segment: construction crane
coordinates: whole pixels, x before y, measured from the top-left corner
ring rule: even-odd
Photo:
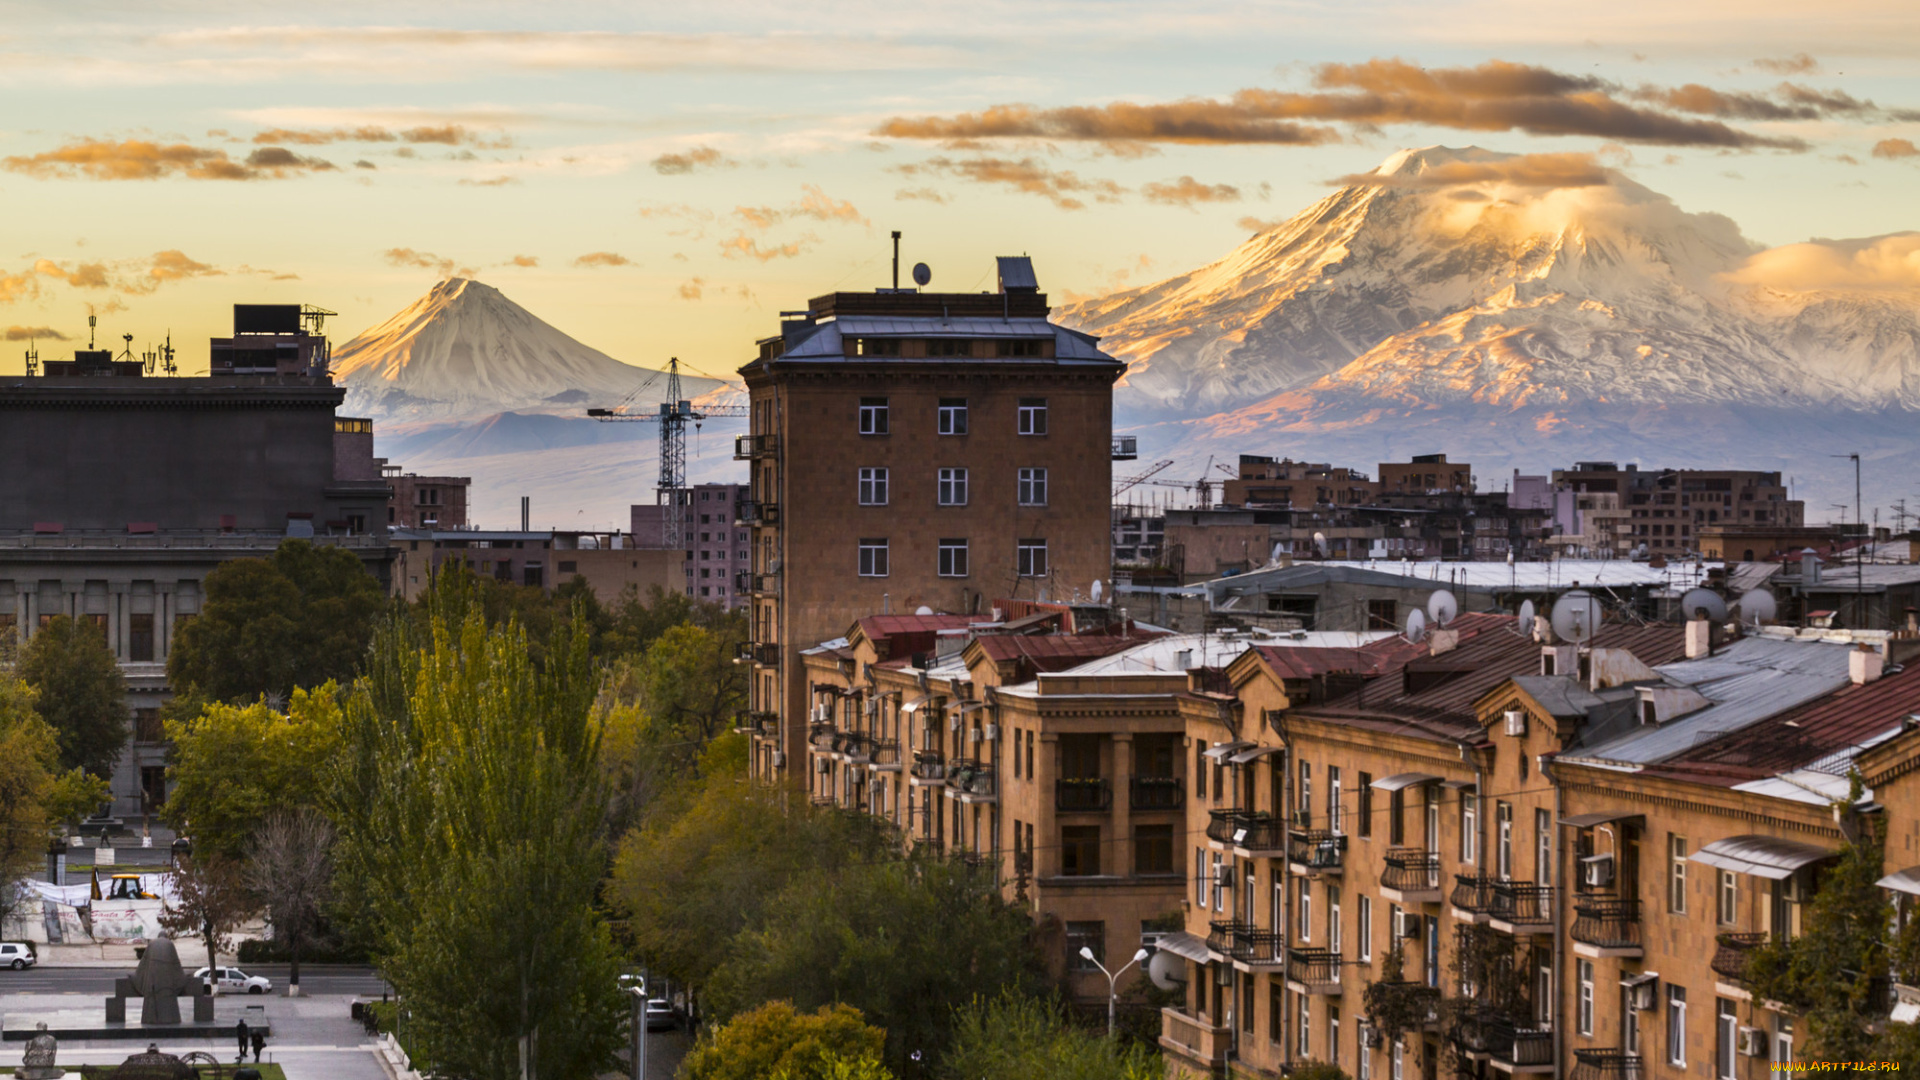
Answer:
[[[1132,477],[1116,481],[1113,494],[1117,496],[1135,486],[1147,481],[1156,474],[1174,465],[1173,459],[1166,459],[1157,462],[1143,472]]]
[[[711,406],[695,411],[691,401],[683,400],[678,357],[671,358],[667,372],[666,400],[650,403],[639,403],[635,400],[658,380],[660,373],[656,373],[614,408],[588,409],[587,415],[601,422],[657,422],[660,426],[659,464],[656,500],[666,505],[663,523],[663,546],[669,549],[683,548],[685,541],[683,522],[686,484],[685,469],[685,426],[690,421],[696,424],[711,416],[748,416],[748,406]]]

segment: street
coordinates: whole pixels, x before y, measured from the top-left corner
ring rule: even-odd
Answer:
[[[111,995],[115,977],[132,974],[133,966],[122,969],[107,967],[36,967],[22,971],[0,970],[0,1000],[15,994],[80,994],[98,996]],[[322,996],[351,995],[377,998],[388,988],[371,966],[303,965],[301,985],[305,994]],[[275,996],[284,996],[289,969],[283,964],[245,965],[248,974],[265,976],[273,981]]]

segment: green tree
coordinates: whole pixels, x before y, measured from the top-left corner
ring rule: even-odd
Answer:
[[[320,805],[333,757],[341,751],[344,721],[337,688],[329,682],[312,690],[294,689],[284,714],[259,701],[245,706],[214,704],[189,721],[168,720],[166,730],[172,744],[170,774],[173,788],[161,816],[172,828],[192,838],[196,851],[239,861],[249,857],[258,827],[275,813]]]
[[[376,621],[388,600],[358,556],[343,548],[314,545],[308,540],[285,540],[268,559],[238,559],[223,564],[207,575],[202,612],[179,629],[168,657],[168,675],[174,686],[215,700],[245,702],[270,694],[284,700],[295,688],[351,679],[360,666]]]
[[[219,953],[234,949],[233,935],[242,923],[259,909],[257,903],[246,886],[242,865],[217,854],[197,854],[178,863],[173,878],[177,901],[161,912],[160,923],[175,937],[197,937],[204,947],[209,968],[217,965]]]
[[[951,1002],[994,996],[1008,988],[1034,993],[1044,984],[1036,953],[1028,943],[1032,925],[1025,912],[1004,901],[991,874],[952,859],[894,856],[800,877],[772,901],[764,926],[737,939],[728,961],[715,973],[709,998],[721,1016],[769,999],[787,999],[804,1009],[840,1001],[854,1005],[888,1031],[888,1063],[900,1068],[914,1052],[937,1057],[951,1036]]]
[[[1160,1080],[1166,1073],[1159,1055],[1140,1045],[1107,1038],[1101,1033],[1073,1026],[1056,1006],[1039,998],[1004,991],[991,999],[976,998],[954,1012],[952,1048],[940,1061],[939,1074],[951,1080],[974,1080],[981,1077],[1044,1077],[1050,1080]]]
[[[1774,940],[1754,951],[1748,962],[1747,979],[1756,1000],[1780,1001],[1801,1017],[1807,1057],[1833,1060],[1863,1060],[1871,1054],[1875,1038],[1872,1027],[1885,1017],[1875,988],[1889,973],[1889,932],[1893,910],[1885,891],[1875,884],[1883,874],[1882,842],[1875,822],[1860,821],[1857,834],[1825,874],[1804,915],[1802,935],[1787,941]],[[1855,797],[1861,787],[1855,776]]]
[[[606,857],[599,831],[604,803],[597,758],[596,680],[583,639],[560,627],[547,645],[545,666],[533,664],[524,632],[512,623],[491,628],[476,610],[456,624],[435,612],[421,637],[410,620],[394,619],[372,648],[368,673],[346,705],[345,743],[326,805],[338,831],[336,887],[353,893],[351,906],[366,914],[379,965],[399,991],[419,1035],[433,1048],[435,1070],[476,1080],[507,1080],[524,1075],[556,1079],[590,1075],[612,1063],[621,1014],[611,936],[594,903]]]
[[[19,677],[36,688],[39,713],[56,731],[62,769],[80,768],[98,777],[108,777],[124,748],[128,736],[129,712],[125,703],[124,680],[103,632],[94,625],[63,616],[56,616],[38,630],[21,651],[17,669]]]
[[[15,915],[18,883],[36,870],[44,862],[50,821],[47,807],[59,754],[56,733],[34,711],[34,690],[6,669],[0,667],[0,927]]]
[[[741,1013],[717,1028],[688,1054],[680,1073],[681,1080],[762,1080],[779,1075],[794,1080],[867,1080],[886,1041],[886,1031],[866,1023],[859,1009],[843,1004],[825,1005],[811,1014],[798,1011],[787,1001],[775,1001]]]

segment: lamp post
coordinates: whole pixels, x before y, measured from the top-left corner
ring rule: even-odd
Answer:
[[[1109,979],[1108,1023],[1108,1038],[1114,1037],[1116,1030],[1117,980],[1118,976],[1147,958],[1149,954],[1145,948],[1138,949],[1129,962],[1116,972],[1109,972],[1095,956],[1090,947],[1083,946],[1079,951],[1079,956],[1093,964]]]
[[[634,1013],[632,1022],[633,1026],[632,1060],[633,1064],[632,1080],[645,1080],[646,1060],[647,1023],[646,1008],[648,998],[644,980],[638,985],[628,985],[627,991],[632,997]]]

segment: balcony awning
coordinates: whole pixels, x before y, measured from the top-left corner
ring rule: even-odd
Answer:
[[[1911,1024],[1920,1019],[1920,1002],[1900,1001],[1895,1004],[1889,1019],[1894,1023]]]
[[[1210,958],[1204,939],[1188,932],[1178,931],[1161,935],[1157,943],[1157,948],[1192,961],[1203,964],[1208,963]]]
[[[1204,756],[1217,762],[1229,755],[1253,746],[1253,742],[1245,741],[1234,741],[1219,744],[1209,748],[1203,752]]]
[[[1476,789],[1477,785],[1475,781],[1465,780],[1444,780],[1441,785],[1443,789],[1450,790],[1467,790]]]
[[[912,713],[920,710],[924,708],[928,705],[930,698],[926,696],[922,696],[900,706],[900,711],[906,713]]]
[[[986,708],[986,703],[981,701],[969,701],[961,704],[959,710],[964,715],[982,709]]]
[[[1882,878],[1876,884],[1880,887],[1920,897],[1920,866],[1908,868]]]
[[[1391,792],[1401,790],[1405,788],[1438,782],[1444,779],[1438,775],[1414,772],[1390,775],[1371,782],[1372,789]]]
[[[1560,820],[1561,825],[1584,829],[1621,822],[1639,820],[1645,816],[1641,813],[1627,810],[1613,810],[1569,816]]]
[[[1657,980],[1659,976],[1657,972],[1641,972],[1622,976],[1619,981],[1623,988],[1631,989]]]
[[[1227,759],[1228,763],[1237,765],[1246,763],[1268,755],[1282,752],[1284,747],[1276,746],[1257,746],[1237,753]]]
[[[1687,858],[1690,862],[1774,880],[1784,879],[1807,865],[1837,856],[1837,851],[1770,836],[1744,835],[1709,843]]]

